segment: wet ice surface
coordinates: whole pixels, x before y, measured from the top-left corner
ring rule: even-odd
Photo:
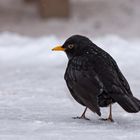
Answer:
[[[140,113],[134,114],[130,114],[126,112],[116,104],[113,105],[113,114],[115,123],[105,122],[101,121],[97,115],[88,110],[87,115],[90,119],[90,121],[82,120],[75,120],[71,118],[80,115],[84,108],[73,100],[70,95],[63,78],[67,61],[66,57],[63,53],[57,52],[51,52],[50,49],[55,45],[62,43],[63,41],[53,37],[37,38],[39,39],[21,37],[16,35],[9,34],[3,35],[0,35],[0,61],[1,65],[0,70],[0,122],[0,140],[35,140],[58,139],[63,140],[67,139],[71,140],[76,139],[82,139],[113,140],[125,140],[123,139],[132,140],[140,140]],[[92,40],[112,54],[112,55],[117,61],[121,69],[127,78],[131,86],[133,93],[136,97],[140,98],[140,73],[139,75],[140,67],[140,43],[138,40],[126,41],[120,38],[113,36],[111,36]],[[101,109],[102,117],[106,117],[108,114],[108,108],[104,109]]]

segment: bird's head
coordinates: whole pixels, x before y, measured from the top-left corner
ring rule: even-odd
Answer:
[[[72,36],[66,40],[62,46],[58,46],[52,49],[54,51],[62,51],[66,52],[67,55],[69,59],[70,59],[75,56],[80,56],[84,54],[88,50],[92,43],[88,38],[80,35],[74,35]]]

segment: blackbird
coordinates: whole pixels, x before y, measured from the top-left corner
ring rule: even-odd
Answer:
[[[82,105],[86,107],[83,113],[80,117],[75,117],[77,118],[88,119],[85,115],[87,108],[101,116],[100,107],[105,107],[109,106],[110,107],[109,116],[107,119],[102,119],[105,120],[113,121],[112,114],[112,104],[116,102],[126,111],[130,113],[135,113],[140,111],[140,100],[133,96],[129,85],[126,79],[121,72],[117,64],[113,58],[106,52],[102,49],[100,48],[90,40],[87,37],[79,35],[73,35],[65,41],[65,42],[62,46],[58,46],[52,49],[54,51],[63,51],[67,54],[68,58],[68,63],[64,78],[66,81],[66,83],[71,94],[76,101]]]

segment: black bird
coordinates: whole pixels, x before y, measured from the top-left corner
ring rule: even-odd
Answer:
[[[82,105],[86,107],[81,117],[76,117],[78,118],[82,118],[86,119],[85,115],[87,108],[101,116],[100,107],[105,107],[110,106],[110,110],[109,117],[104,120],[108,120],[113,121],[112,114],[112,104],[116,102],[126,111],[130,113],[135,113],[140,111],[140,100],[134,97],[131,91],[130,86],[118,67],[117,64],[113,58],[106,52],[93,43],[93,42],[86,37],[79,35],[73,35],[65,41],[65,42],[62,46],[58,46],[51,50],[56,51],[64,51],[67,55],[69,60],[67,68],[64,77],[66,81],[66,83],[71,94],[76,101]]]

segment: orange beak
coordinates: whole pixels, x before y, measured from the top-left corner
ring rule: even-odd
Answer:
[[[51,50],[54,51],[66,51],[64,50],[66,49],[61,46],[56,46],[56,47]]]

